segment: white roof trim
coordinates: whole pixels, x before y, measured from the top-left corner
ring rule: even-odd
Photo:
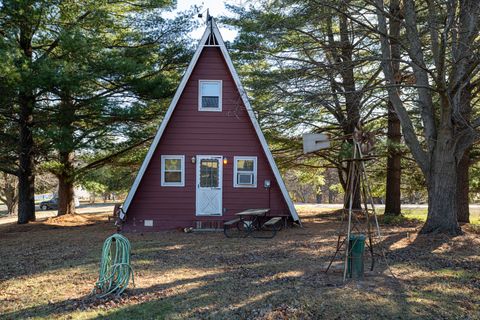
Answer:
[[[272,155],[262,131],[254,114],[246,93],[242,85],[239,77],[234,67],[223,40],[216,24],[212,18],[211,22],[213,26],[212,28],[208,25],[200,41],[197,49],[183,77],[171,103],[150,147],[139,171],[123,205],[124,212],[127,213],[130,204],[156,148],[171,117],[179,99],[186,85],[202,51],[205,43],[212,29],[219,44],[221,51],[244,104],[251,121],[279,186],[292,216],[294,220],[300,222],[299,216],[289,195],[280,173]]]

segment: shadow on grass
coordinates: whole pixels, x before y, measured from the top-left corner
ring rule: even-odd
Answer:
[[[148,287],[128,290],[122,298],[110,298],[99,300],[87,297],[62,301],[57,303],[28,308],[2,315],[7,319],[16,319],[34,316],[41,318],[56,318],[69,315],[74,318],[82,313],[96,319],[163,319],[170,316],[183,319],[253,319],[277,313],[282,315],[282,319],[296,318],[307,319],[317,319],[321,317],[344,319],[354,314],[361,318],[375,316],[392,318],[402,314],[409,314],[409,307],[404,301],[394,302],[393,306],[384,306],[381,301],[366,300],[357,294],[358,290],[341,284],[339,277],[299,270],[297,276],[286,276],[279,279],[268,279],[267,274],[274,275],[291,270],[291,263],[283,262],[276,266],[279,271],[275,273],[269,273],[272,267],[268,264],[258,264],[248,267],[241,266],[232,270],[210,275],[180,280]],[[349,294],[349,300],[344,299]]]
[[[98,219],[93,225],[83,226],[59,226],[47,225],[42,222],[37,222],[19,226],[15,223],[0,225],[0,257],[0,271],[0,283],[16,277],[28,276],[64,268],[70,268],[92,263],[98,263],[98,258],[104,239],[115,231],[114,225]]]
[[[432,319],[466,315],[461,303],[462,293],[438,288],[438,275],[430,277],[412,277],[406,281],[396,281],[386,275],[386,264],[378,263],[375,272],[361,281],[342,284],[340,273],[325,274],[322,270],[333,254],[336,238],[330,235],[336,231],[338,216],[327,214],[328,223],[305,223],[307,229],[292,229],[280,232],[276,238],[271,240],[245,239],[226,239],[220,234],[197,234],[167,233],[143,235],[127,234],[132,244],[132,259],[137,277],[148,274],[158,275],[158,284],[150,284],[146,287],[130,289],[121,298],[95,299],[88,296],[25,308],[4,314],[0,318],[17,319],[32,317],[47,318],[87,316],[98,319],[151,319],[176,318],[252,319],[266,317],[312,319],[327,318],[348,319],[385,318],[406,319],[419,318]],[[66,241],[82,241],[82,250],[72,258],[66,258],[72,266],[92,262],[98,264],[100,249],[107,232],[102,224],[84,229],[67,229],[66,236],[56,232],[43,238],[52,247]],[[386,256],[391,265],[407,263],[413,272],[418,268],[428,269],[430,259],[436,263],[447,258],[435,252],[445,242],[426,244],[420,237],[413,243],[404,248],[389,251]],[[63,268],[64,264],[56,258],[49,266],[40,261],[39,272]],[[389,246],[401,240],[405,235],[391,232],[384,239],[384,245]],[[167,276],[182,270],[196,270],[204,275],[182,275],[169,282]],[[26,255],[27,263],[31,263],[32,257]],[[465,262],[458,262],[458,267],[465,267]],[[24,270],[12,272],[23,276]],[[447,278],[452,284],[457,282],[454,278]],[[81,259],[78,254],[88,254]],[[42,246],[35,246],[33,250],[37,250]],[[471,281],[466,276],[464,282]]]
[[[242,285],[233,290],[223,290],[225,281],[230,278],[227,273],[218,275],[214,278],[208,277],[195,278],[184,281],[176,281],[167,285],[156,285],[145,289],[131,290],[123,297],[124,301],[139,299],[135,304],[125,304],[109,305],[108,299],[101,301],[83,299],[63,301],[59,303],[15,312],[3,315],[8,319],[16,319],[32,316],[43,318],[55,318],[69,315],[74,318],[82,313],[90,318],[99,319],[162,319],[169,318],[192,319],[240,319],[271,318],[274,313],[283,315],[278,319],[317,319],[321,318],[354,319],[412,319],[416,318],[435,319],[443,315],[423,302],[430,299],[440,303],[461,299],[462,295],[424,290],[416,291],[407,301],[404,294],[397,294],[389,297],[383,296],[377,292],[373,293],[368,289],[360,291],[350,286],[326,287],[306,286],[303,291],[299,291],[292,295],[292,287],[284,286],[273,288],[274,282],[265,282],[262,289],[253,295]],[[205,284],[177,294],[169,294],[172,288],[194,282],[200,282]],[[453,308],[451,314],[462,315],[460,308]],[[298,281],[295,276],[289,281]],[[248,286],[255,285],[249,280]],[[359,285],[367,285],[364,281]]]

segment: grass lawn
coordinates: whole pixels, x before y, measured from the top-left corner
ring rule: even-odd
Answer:
[[[135,234],[126,234],[132,245],[132,261],[135,274],[135,285],[119,298],[95,299],[89,296],[97,277],[101,249],[104,239],[114,232],[114,227],[106,221],[106,214],[84,214],[80,220],[79,225],[62,226],[39,222],[28,225],[0,224],[0,319],[238,319],[480,319],[480,239],[470,226],[466,226],[464,235],[453,238],[441,236],[417,236],[418,223],[404,220],[395,225],[391,224],[382,226],[383,238],[389,269],[384,261],[379,261],[374,272],[367,272],[364,280],[342,283],[340,272],[324,273],[324,269],[335,248],[338,216],[331,212],[302,205],[299,210],[304,222],[304,228],[293,228],[282,231],[273,239],[227,239],[220,233],[190,233],[170,232]]]
[[[427,215],[427,209],[402,209],[402,213],[406,218],[411,219],[415,219],[423,222],[426,221]],[[470,222],[471,224],[480,225],[480,209],[476,208],[470,208]]]

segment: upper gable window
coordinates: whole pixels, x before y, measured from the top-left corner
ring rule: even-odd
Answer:
[[[222,80],[199,80],[199,111],[222,111]]]

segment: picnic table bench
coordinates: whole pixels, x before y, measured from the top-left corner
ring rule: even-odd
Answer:
[[[235,236],[235,228],[239,237],[246,237],[250,235],[256,238],[273,238],[280,229],[281,229],[282,225],[278,223],[282,220],[282,217],[272,217],[262,223],[262,218],[265,218],[270,209],[249,209],[234,214],[239,217],[225,222],[224,223],[224,233],[226,237],[230,238]]]

